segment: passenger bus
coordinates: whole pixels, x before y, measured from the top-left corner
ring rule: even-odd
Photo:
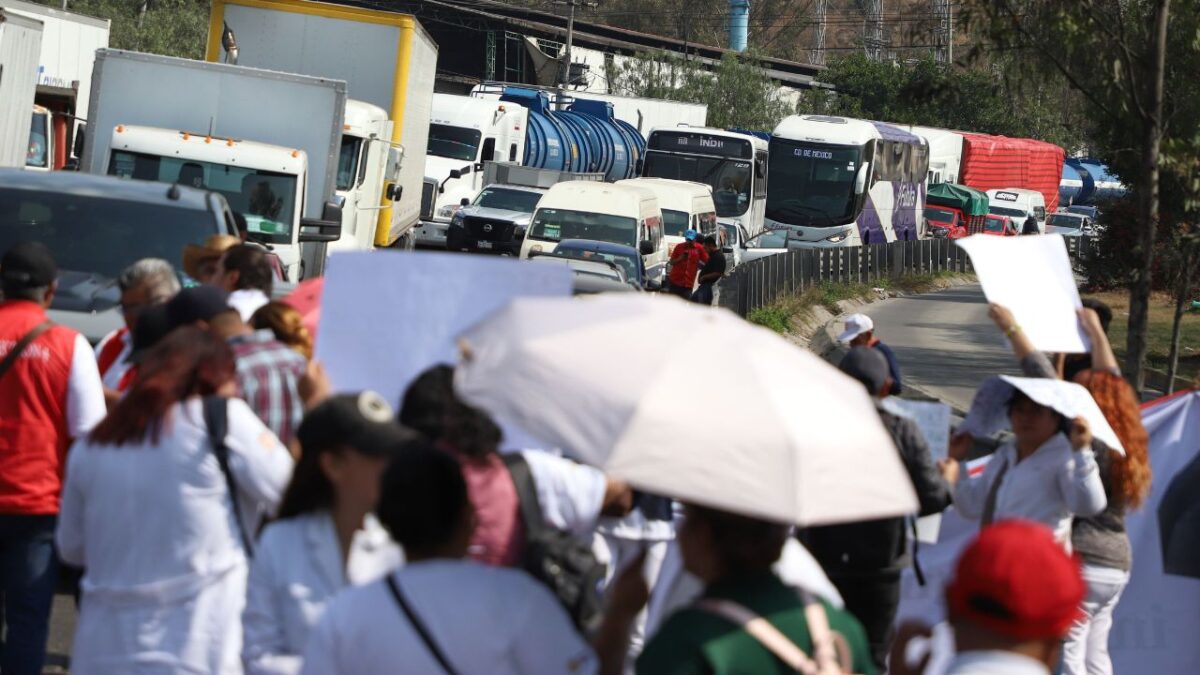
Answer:
[[[768,145],[766,140],[748,134],[711,128],[682,126],[651,129],[641,176],[698,182],[711,186],[717,216],[722,222],[739,224],[752,236],[763,229],[767,187],[768,161]]]
[[[851,246],[917,239],[922,216],[929,159],[928,145],[922,138],[888,124],[838,117],[795,114],[782,121],[772,133],[769,148],[769,169],[772,179],[766,202],[765,227],[792,229],[795,238],[812,247]]]

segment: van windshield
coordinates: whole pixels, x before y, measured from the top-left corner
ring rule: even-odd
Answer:
[[[107,173],[118,177],[178,184],[219,192],[225,197],[232,210],[246,215],[249,234],[259,241],[283,244],[291,243],[293,218],[297,189],[297,176],[288,174],[183,158],[169,157],[119,150],[113,150]]]
[[[566,239],[580,239],[621,244],[637,247],[637,220],[633,218],[561,209],[543,208],[535,213],[528,236],[531,238],[552,241],[560,241]]]
[[[1028,216],[1028,213],[1022,210],[997,206],[989,206],[989,213],[993,214],[1013,217],[1024,218]]]
[[[664,225],[664,234],[668,236],[683,236],[685,232],[689,227],[689,214],[685,212],[674,210],[662,209],[662,213]]]

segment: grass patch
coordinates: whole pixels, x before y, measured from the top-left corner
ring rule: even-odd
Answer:
[[[781,334],[788,332],[790,328],[790,322],[793,315],[791,311],[781,303],[776,303],[771,305],[752,310],[747,317],[747,321],[770,329]]]
[[[1147,333],[1148,352],[1147,367],[1166,372],[1173,322],[1174,300],[1166,294],[1156,294],[1151,295]],[[1195,378],[1200,371],[1200,311],[1190,310],[1185,312],[1182,323],[1178,372],[1177,376],[1189,380]],[[1114,316],[1109,329],[1109,337],[1119,361],[1123,363],[1126,351],[1126,339],[1129,315],[1129,295],[1127,291],[1119,290],[1086,295],[1102,300],[1112,308]]]

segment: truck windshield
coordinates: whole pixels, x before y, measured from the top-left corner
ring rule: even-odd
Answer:
[[[711,186],[717,215],[721,217],[735,217],[746,213],[750,205],[752,172],[750,161],[668,153],[659,151],[647,151],[642,176],[699,182]]]
[[[622,244],[637,247],[637,220],[633,218],[561,209],[542,208],[535,213],[528,237],[535,239],[559,241],[565,239],[581,239]]]
[[[479,130],[435,123],[430,125],[427,153],[433,155],[451,159],[475,162],[482,134]]]
[[[256,240],[272,243],[289,244],[292,239],[293,216],[297,191],[297,177],[293,175],[189,159],[168,157],[118,150],[113,150],[108,173],[118,177],[180,184],[215,191],[224,195],[232,210],[245,214],[249,232]]]
[[[956,212],[948,209],[933,207],[926,207],[924,211],[924,217],[929,220],[939,222],[951,223],[955,221]]]
[[[854,221],[856,198],[854,189],[856,176],[862,159],[862,148],[855,146],[841,146],[789,140],[773,137],[770,142],[769,161],[770,189],[767,196],[766,217],[775,221],[788,224],[823,227],[841,225]]]
[[[668,236],[675,236],[682,237],[690,225],[689,213],[675,210],[661,209],[662,213],[664,226],[664,234]]]
[[[355,136],[343,135],[341,139],[341,143],[336,180],[336,191],[348,191],[354,188],[361,180],[358,175],[358,170],[363,139]]]
[[[985,231],[989,232],[1002,233],[1006,230],[1006,224],[1004,219],[996,217],[997,218],[989,217],[985,219],[984,227]]]
[[[35,110],[32,114],[32,122],[25,166],[39,168],[48,168],[49,164],[48,147],[48,136],[49,130],[47,126],[48,115]]]
[[[140,259],[154,257],[178,263],[186,243],[199,244],[220,229],[218,216],[211,211],[113,199],[98,195],[79,195],[0,187],[0,250],[6,250],[21,241],[39,241],[50,249],[60,269],[60,287],[54,299],[54,309],[86,311],[101,311],[116,304],[120,294],[112,283],[127,266]]]
[[[1084,219],[1080,217],[1076,216],[1057,214],[1052,214],[1049,219],[1048,224],[1060,228],[1081,229]]]
[[[996,206],[989,206],[989,213],[997,215],[1024,218],[1028,216],[1028,213],[1019,209]]]
[[[474,204],[481,207],[527,213],[532,213],[541,197],[542,193],[500,188],[485,188],[477,197]]]

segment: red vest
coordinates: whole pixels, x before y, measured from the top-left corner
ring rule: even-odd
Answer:
[[[69,440],[66,424],[66,406],[68,383],[77,334],[68,328],[55,325],[30,344],[0,381],[0,514],[18,514],[33,515],[58,513],[64,463]],[[47,318],[43,307],[33,302],[15,300],[0,303],[0,358],[5,357],[19,339]]]

